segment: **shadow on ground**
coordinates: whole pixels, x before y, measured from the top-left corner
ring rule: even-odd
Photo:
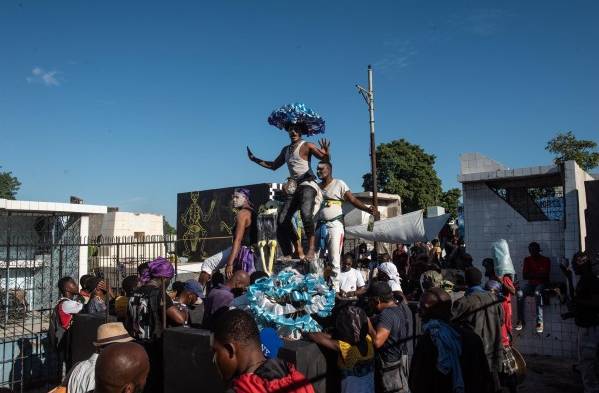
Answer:
[[[547,356],[527,355],[525,359],[527,363],[528,371],[525,381],[519,387],[518,392],[527,393],[537,392],[550,393],[583,393],[583,389],[581,384],[580,375],[573,370],[574,361]]]

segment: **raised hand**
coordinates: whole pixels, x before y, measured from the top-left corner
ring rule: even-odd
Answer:
[[[380,220],[380,213],[373,205],[371,206],[370,207],[370,213],[374,216],[377,221]]]
[[[233,265],[230,265],[228,263],[225,269],[225,275],[227,279],[230,279],[233,275]]]
[[[330,141],[324,138],[323,138],[319,140],[319,145],[321,149],[325,154],[329,155],[330,153]]]

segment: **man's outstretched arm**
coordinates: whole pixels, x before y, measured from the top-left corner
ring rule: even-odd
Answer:
[[[375,209],[373,205],[372,206],[368,206],[354,196],[353,195],[350,190],[345,192],[344,196],[345,200],[351,203],[356,208],[373,215],[378,219],[380,218],[380,213]]]
[[[285,154],[283,149],[277,158],[273,161],[265,161],[258,158],[254,155],[248,147],[246,147],[247,149],[248,158],[252,161],[263,167],[267,169],[275,170],[281,167],[285,162]]]

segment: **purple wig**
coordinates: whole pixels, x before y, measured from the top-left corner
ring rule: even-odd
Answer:
[[[145,284],[154,278],[160,278],[171,279],[174,275],[174,268],[170,261],[163,257],[159,257],[149,263],[147,269],[142,273],[141,280],[142,283]]]

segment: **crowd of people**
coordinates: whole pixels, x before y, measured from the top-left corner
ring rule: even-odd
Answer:
[[[343,203],[348,203],[378,219],[379,211],[354,197],[346,183],[333,177],[329,142],[321,139],[319,146],[303,141],[302,136],[324,132],[324,120],[302,104],[290,104],[270,114],[269,123],[288,132],[291,141],[273,161],[260,160],[247,148],[249,160],[273,171],[287,163],[290,176],[284,187],[286,197],[277,211],[276,239],[260,239],[279,246],[282,265],[295,262],[306,273],[322,276],[336,297],[331,316],[317,318],[321,332],[304,332],[302,339],[316,343],[324,352],[336,357],[336,369],[326,371],[327,383],[338,383],[341,392],[460,393],[515,392],[522,366],[513,344],[512,330],[524,329],[524,297],[536,296],[536,333],[543,332],[543,297],[551,265],[536,242],[531,243],[522,274],[526,281],[518,284],[505,239],[494,244],[486,260],[473,261],[459,235],[449,232],[430,242],[394,245],[389,252],[375,252],[363,244],[351,253],[344,253]],[[208,329],[213,332],[214,363],[227,387],[236,393],[284,392],[313,393],[312,383],[293,365],[276,357],[284,337],[278,337],[270,327],[260,330],[248,301],[247,288],[258,284],[273,272],[260,268],[254,248],[258,242],[257,215],[249,190],[241,187],[233,192],[232,205],[237,210],[230,247],[204,260],[198,279],[170,283],[175,274],[172,263],[162,257],[139,266],[137,275],[124,278],[119,297],[101,277],[83,275],[77,283],[67,276],[58,282],[61,297],[55,309],[51,331],[67,371],[60,388],[70,392],[162,392],[162,334],[171,326]],[[579,366],[587,393],[599,390],[594,367],[597,362],[599,287],[588,257],[578,253],[573,260],[573,270],[564,269],[567,274],[574,272],[582,277],[573,296],[575,321],[581,328],[581,360]],[[80,312],[113,314],[116,320],[97,329],[96,353],[83,363],[72,366],[67,346],[73,315]],[[512,326],[513,295],[517,295],[517,324]],[[315,177],[310,167],[311,156],[320,159]],[[301,217],[303,240],[295,222]]]

